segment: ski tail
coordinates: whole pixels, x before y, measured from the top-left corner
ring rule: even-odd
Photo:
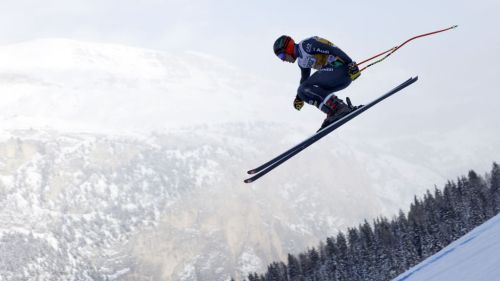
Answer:
[[[324,128],[302,142],[293,147],[267,162],[256,168],[248,171],[248,174],[255,175],[243,181],[245,182],[250,183],[255,181],[297,154],[314,143],[357,116],[388,97],[396,93],[417,81],[419,77],[412,77],[380,97],[350,113],[337,121]]]

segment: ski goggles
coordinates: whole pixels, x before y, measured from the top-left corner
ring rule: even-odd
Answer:
[[[286,58],[286,55],[283,51],[283,53],[281,53],[277,55],[279,59],[280,58],[283,62]]]

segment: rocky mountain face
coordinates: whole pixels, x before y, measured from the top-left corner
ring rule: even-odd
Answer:
[[[30,276],[40,276],[41,280],[64,278],[80,280],[137,280],[141,278],[156,280],[218,280],[243,276],[249,271],[262,270],[269,262],[314,244],[321,238],[364,218],[388,209],[394,210],[403,197],[396,194],[396,187],[413,181],[406,176],[397,178],[374,174],[367,166],[362,166],[363,159],[369,156],[350,145],[340,143],[336,148],[325,151],[314,147],[299,160],[293,161],[261,182],[251,186],[243,184],[244,168],[252,160],[262,159],[284,144],[290,145],[293,140],[284,140],[259,151],[258,143],[278,139],[290,129],[271,124],[265,124],[248,134],[251,125],[232,125],[198,128],[170,133],[154,134],[147,138],[115,137],[30,130],[13,132],[0,143],[1,159],[0,197],[3,276],[9,276],[9,280],[21,280]],[[392,181],[394,188],[377,193],[377,186],[370,183],[375,175],[381,187]],[[332,175],[310,180],[314,169]],[[377,166],[393,160],[388,156],[382,156]]]

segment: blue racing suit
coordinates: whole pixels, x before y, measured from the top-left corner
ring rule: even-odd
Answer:
[[[301,78],[297,93],[297,98],[317,107],[324,112],[328,114],[329,110],[326,108],[325,103],[332,98],[336,97],[333,93],[343,89],[350,85],[351,79],[348,73],[348,64],[352,62],[351,58],[339,48],[335,46],[330,42],[322,38],[316,36],[304,40],[295,45],[295,49],[298,64],[301,70]],[[318,70],[311,75],[311,68]]]

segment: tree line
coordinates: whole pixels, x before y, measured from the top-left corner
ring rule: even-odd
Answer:
[[[287,261],[274,262],[268,266],[267,271],[261,274],[253,273],[246,277],[248,281],[366,281],[391,280],[438,251],[500,212],[500,167],[494,162],[491,172],[482,177],[472,170],[466,176],[462,176],[455,181],[449,181],[442,189],[434,188],[432,193],[429,189],[422,198],[415,197],[407,213],[400,210],[399,214],[390,220],[382,216],[370,223],[366,220],[357,227],[350,228],[321,242],[319,246],[310,249],[297,255],[288,254]]]

